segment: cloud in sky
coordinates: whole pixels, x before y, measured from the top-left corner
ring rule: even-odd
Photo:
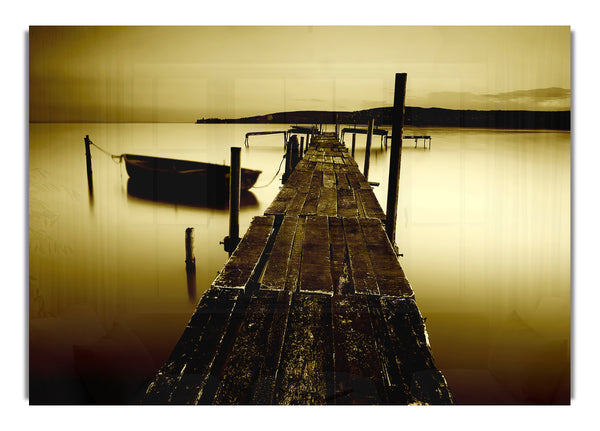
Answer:
[[[571,98],[571,91],[567,89],[555,87],[547,88],[524,90],[520,90],[491,94],[478,94],[470,92],[436,92],[428,93],[422,100],[419,106],[426,107],[439,107],[453,109],[498,110],[538,110],[542,111],[563,110],[570,110]]]

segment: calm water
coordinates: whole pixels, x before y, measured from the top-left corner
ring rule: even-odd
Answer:
[[[30,377],[32,402],[130,402],[167,358],[204,291],[228,258],[219,243],[228,232],[227,204],[202,207],[172,202],[158,203],[128,194],[126,169],[93,147],[94,201],[88,197],[83,138],[87,133],[92,141],[112,154],[133,153],[229,164],[229,146],[243,146],[246,131],[283,130],[282,125],[107,124],[31,124],[30,129],[30,154],[29,225]],[[453,129],[406,129],[405,134],[432,135],[432,149],[414,148],[414,141],[404,141],[396,242],[404,256],[400,258],[427,325],[437,367],[442,370],[460,403],[567,403],[569,399],[570,369],[570,134],[557,132],[523,132]],[[263,186],[273,178],[283,155],[282,135],[250,137],[250,149],[242,149],[242,166],[264,171],[256,185]],[[240,216],[240,232],[246,231],[252,217],[263,213],[276,194],[281,183],[278,178],[266,187],[255,188],[243,200]],[[374,190],[380,202],[385,203],[389,154],[374,136],[369,180],[382,183]],[[186,281],[184,235],[187,226],[195,229],[196,288]],[[363,167],[365,136],[357,136],[356,161]]]

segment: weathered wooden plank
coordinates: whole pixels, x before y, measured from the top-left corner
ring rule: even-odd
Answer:
[[[332,320],[334,347],[334,396],[336,404],[383,404],[386,399],[372,327],[366,295],[345,295],[332,297]]]
[[[334,175],[336,176],[337,188],[340,189],[349,189],[350,187],[345,173],[341,172],[338,172]]]
[[[216,357],[221,349],[228,350],[228,344],[226,340],[226,335],[236,328],[240,318],[244,312],[247,304],[242,295],[228,295],[226,290],[217,289],[220,299],[210,308],[206,309],[202,307],[197,310],[181,338],[173,352],[185,352],[186,356],[185,366],[181,373],[181,377],[175,386],[169,403],[176,404],[197,404],[206,389],[207,385],[211,384],[210,372]],[[209,317],[204,324],[199,323],[204,321],[204,316]]]
[[[381,374],[385,388],[386,404],[400,404],[405,405],[409,403],[410,399],[410,384],[400,372],[396,358],[393,351],[385,319],[383,315],[379,296],[367,295],[367,298],[373,331],[375,344],[378,355]]]
[[[349,189],[337,189],[337,213],[338,217],[358,217],[357,203],[355,197],[353,190]]]
[[[423,404],[454,404],[454,398],[441,374],[435,368],[423,319],[413,299],[393,297],[381,297],[382,314],[385,320],[392,347],[399,370],[405,376],[410,388],[410,403]]]
[[[255,380],[258,375],[260,365],[264,362],[264,358],[267,338],[273,315],[272,309],[277,297],[277,292],[259,291],[252,296],[249,304],[232,348],[220,373],[216,375],[220,381],[213,400],[213,404],[233,405],[238,404],[248,404],[251,400]]]
[[[350,290],[350,275],[349,262],[346,247],[346,242],[341,218],[329,217],[329,235],[331,246],[331,270],[334,294],[338,295],[343,294],[347,294]]]
[[[307,218],[302,251],[302,259],[300,273],[300,290],[308,292],[317,292],[329,294],[333,294],[333,286],[330,269],[330,260],[329,229],[327,217],[321,216],[312,216]]]
[[[269,207],[265,211],[265,215],[280,215],[285,214],[287,208],[290,202],[298,191],[294,188],[284,186],[279,192]]]
[[[385,215],[378,202],[372,190],[366,190],[362,189],[358,191],[359,195],[364,207],[367,218],[374,218],[378,219],[383,220],[385,219]]]
[[[217,276],[212,285],[214,287],[244,289],[254,272],[267,243],[268,239],[273,227],[274,216],[258,216],[253,219],[248,230],[238,246],[224,267]]]
[[[352,280],[355,293],[360,294],[379,294],[379,291],[376,280],[360,226],[357,219],[351,218],[345,218],[343,221],[344,230],[349,256]]]
[[[335,172],[334,167],[334,165],[330,163],[324,163],[326,162],[322,163],[321,168],[324,173],[329,173],[333,174]],[[333,186],[334,188],[335,186],[335,182]]]
[[[345,165],[345,163],[344,158],[338,155],[336,155],[332,157],[332,162],[336,164]]]
[[[361,197],[361,194],[356,191],[358,190],[354,190],[354,195],[356,200],[357,210],[359,215],[357,216],[360,218],[365,218],[367,217]]]
[[[286,215],[292,216],[296,216],[301,214],[304,205],[308,194],[309,193],[299,191],[294,197],[290,203],[286,211]]]
[[[292,297],[292,292],[283,291],[278,294],[277,302],[274,304],[272,312],[273,316],[265,348],[265,354],[264,359],[259,368],[258,376],[256,380],[251,402],[252,404],[269,405],[273,403],[273,396],[275,389],[277,373],[279,367],[290,309]]]
[[[320,197],[320,193],[322,178],[322,171],[314,171],[311,180],[310,187],[300,214],[303,215],[317,215],[317,207]]]
[[[332,172],[325,172],[324,170],[322,180],[324,189],[325,188],[335,188],[336,186],[336,181],[335,174]]]
[[[286,183],[286,187],[292,187],[297,189],[301,188],[303,184],[308,184],[310,180],[311,174],[310,172],[303,170],[294,169],[291,174]]]
[[[355,172],[353,173],[347,173],[347,178],[350,188],[357,190],[361,188],[361,186],[358,180],[358,176]]]
[[[415,295],[414,294],[397,259],[396,255],[380,221],[376,219],[360,219],[359,222],[363,231],[363,234],[374,272],[376,276],[378,286],[381,295],[402,296],[410,297]]]
[[[335,188],[326,188],[322,187],[320,191],[319,201],[317,205],[317,215],[322,216],[337,216],[337,192]]]
[[[298,285],[300,277],[300,270],[304,237],[306,218],[299,218],[298,220],[288,267],[287,270],[285,285],[285,291],[294,292],[298,290]]]
[[[260,282],[261,289],[274,290],[282,290],[284,289],[292,248],[293,241],[295,236],[298,219],[295,217],[284,217],[283,221],[275,239],[275,241]]]
[[[202,297],[195,312],[165,364],[161,368],[155,378],[148,387],[142,400],[143,404],[165,404],[172,402],[184,402],[195,399],[202,384],[202,377],[205,377],[211,360],[217,349],[227,326],[227,322],[240,291],[209,289]],[[176,396],[173,400],[173,394],[178,386],[182,387],[193,386],[197,389],[192,391],[191,396],[182,401]],[[194,373],[190,373],[193,368]]]
[[[278,374],[278,378],[273,399],[273,404],[288,405],[304,404],[309,405],[320,405],[327,404],[332,399],[333,369],[333,357],[331,333],[331,297],[327,295],[294,293],[292,300],[287,329]]]

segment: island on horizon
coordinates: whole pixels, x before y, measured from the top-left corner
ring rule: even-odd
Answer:
[[[571,111],[536,111],[514,110],[456,110],[440,108],[405,107],[405,125],[420,127],[453,127],[507,129],[537,129],[570,131],[571,121]],[[367,124],[372,116],[375,120],[375,124],[379,126],[388,126],[392,124],[392,106],[356,111],[332,111],[312,110],[282,112],[232,119],[210,118],[197,119],[196,124],[219,123],[256,123],[289,124],[336,124],[336,117],[340,124]]]

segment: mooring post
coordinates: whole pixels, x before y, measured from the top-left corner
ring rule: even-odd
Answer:
[[[186,270],[188,273],[195,270],[195,259],[193,249],[194,245],[193,228],[188,227],[185,232],[185,241],[186,261],[185,259],[186,266]]]
[[[286,157],[285,165],[285,169],[284,173],[282,177],[282,183],[286,184],[285,183],[291,173],[292,167],[292,147],[291,142],[294,135],[289,139],[286,144],[286,152],[285,159]]]
[[[364,175],[367,180],[368,178],[370,158],[370,152],[372,139],[372,135],[374,123],[374,119],[373,116],[370,120],[368,128],[366,144],[366,149],[363,174]]]
[[[301,137],[300,140],[300,144],[299,159],[301,159],[303,158],[304,150],[304,137]],[[307,143],[308,141],[308,134],[307,136]]]
[[[290,174],[295,168],[297,164],[300,159],[299,154],[299,144],[297,135],[293,135],[290,140],[291,146],[291,165]]]
[[[354,159],[355,153],[356,135],[354,132],[352,135],[352,141],[351,154]]]
[[[91,142],[87,134],[84,139],[85,146],[86,152],[86,157],[87,177],[89,193],[90,197],[93,197],[93,182],[91,158],[90,146]]]
[[[229,190],[229,236],[225,238],[224,245],[225,251],[229,252],[230,256],[235,249],[240,241],[239,234],[239,222],[240,192],[241,166],[240,157],[241,147],[231,147],[230,185]]]
[[[336,113],[336,119],[335,130],[336,138],[340,139],[339,138],[339,114]]]
[[[391,243],[397,251],[395,240],[396,225],[398,198],[402,145],[402,131],[404,123],[404,114],[407,73],[397,73],[395,77],[395,87],[394,102],[392,118],[392,138],[390,156],[386,217],[386,232]]]

